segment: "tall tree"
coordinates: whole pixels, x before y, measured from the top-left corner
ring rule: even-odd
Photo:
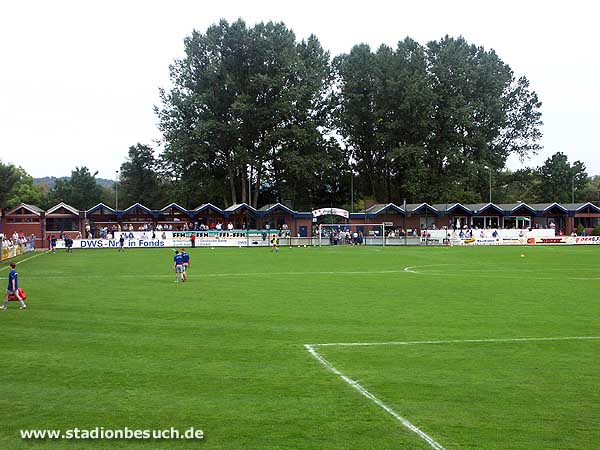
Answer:
[[[42,200],[42,192],[41,187],[34,184],[33,179],[21,166],[14,169],[14,170],[18,178],[9,193],[7,203],[7,207],[11,208],[21,203],[25,203],[39,205]]]
[[[120,172],[118,190],[120,206],[128,206],[143,199],[144,205],[150,208],[161,208],[163,200],[161,189],[161,185],[158,170],[159,165],[154,155],[154,150],[148,146],[139,143],[129,148],[128,159],[121,165]]]
[[[483,200],[487,195],[487,167],[494,171],[503,169],[510,154],[526,157],[539,149],[540,104],[525,78],[515,79],[511,69],[493,52],[467,43],[463,38],[456,39],[447,37],[439,41],[432,41],[424,48],[410,39],[400,42],[396,50],[383,46],[374,55],[366,45],[355,46],[349,54],[336,58],[334,65],[338,74],[339,86],[337,121],[341,135],[353,150],[353,158],[361,174],[364,192],[379,201],[400,201],[404,198],[437,201],[452,198],[464,201]]]
[[[261,193],[269,192],[273,196],[286,195],[286,186],[294,173],[281,173],[289,166],[274,164],[286,158],[286,153],[300,147],[312,149],[325,145],[321,131],[327,127],[327,103],[324,99],[329,88],[329,57],[315,37],[298,43],[293,32],[280,23],[260,23],[249,29],[241,19],[231,24],[223,20],[219,24],[209,28],[205,34],[195,31],[185,41],[186,57],[171,65],[171,79],[174,86],[169,93],[162,91],[163,108],[157,109],[165,143],[164,158],[172,178],[181,180],[205,194],[204,200],[220,196],[226,204],[248,201],[257,206]],[[252,200],[248,195],[248,184],[252,185]]]
[[[91,174],[87,167],[77,167],[73,170],[69,179],[57,179],[54,187],[49,194],[49,198],[52,203],[57,203],[62,201],[78,209],[83,210],[88,209],[101,201],[102,197],[102,189],[97,183],[95,179],[98,172]]]
[[[576,198],[579,201],[592,201],[599,205],[600,205],[600,176],[596,175],[596,176],[589,177],[584,187],[580,189],[576,193]]]
[[[366,195],[381,199],[384,194],[380,191],[382,171],[380,166],[385,156],[381,154],[375,134],[375,127],[383,121],[377,114],[375,102],[376,89],[375,82],[375,75],[376,65],[375,56],[367,44],[354,46],[348,55],[342,55],[334,59],[333,63],[337,76],[337,83],[340,88],[335,98],[337,102],[337,113],[335,117],[335,123],[341,135],[347,144],[355,161],[356,170],[361,174],[358,189]]]
[[[17,169],[14,165],[2,163],[0,160],[0,180],[3,180],[0,184],[0,208],[4,208],[8,207],[10,195],[12,190],[15,185],[19,180],[19,175]]]
[[[574,193],[576,202],[581,200],[579,194],[587,184],[587,175],[585,166],[581,161],[577,161],[570,165],[567,155],[557,152],[545,161],[545,162],[538,170],[540,179],[539,194],[542,201],[549,202],[554,202],[571,203]]]

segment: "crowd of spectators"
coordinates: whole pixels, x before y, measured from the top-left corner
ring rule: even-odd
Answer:
[[[235,224],[231,221],[223,221],[217,220],[209,223],[199,222],[161,223],[156,224],[150,223],[122,224],[115,224],[105,225],[88,223],[85,228],[85,237],[89,239],[96,238],[107,239],[111,239],[123,232],[143,232],[155,235],[165,231],[214,231],[247,229],[245,222]],[[278,226],[279,232],[279,237],[289,237],[290,233],[288,225],[284,223]],[[268,223],[264,225],[263,229],[268,230],[272,227]],[[81,239],[81,236],[76,237]]]
[[[352,245],[350,246],[361,245],[364,243],[364,233],[360,230],[351,231],[350,228],[341,226],[336,228],[321,228],[321,238],[329,239],[330,245]],[[317,235],[319,230],[314,230]]]
[[[21,232],[20,233],[15,231],[12,235],[5,235],[0,233],[0,239],[2,242],[2,247],[4,248],[11,247],[15,245],[30,245],[35,246],[36,235],[32,234],[28,236]]]

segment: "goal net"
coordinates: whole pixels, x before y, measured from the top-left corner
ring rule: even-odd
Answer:
[[[360,246],[365,245],[386,246],[386,228],[387,224],[383,223],[355,224],[351,224],[330,223],[328,224],[319,224],[318,229],[318,246]]]

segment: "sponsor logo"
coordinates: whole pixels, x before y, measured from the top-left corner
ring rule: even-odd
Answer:
[[[578,244],[600,244],[600,236],[584,236],[582,237],[576,237],[575,239],[575,243]]]
[[[545,244],[561,244],[566,243],[564,239],[561,237],[557,237],[555,238],[540,238],[539,241],[540,243]]]

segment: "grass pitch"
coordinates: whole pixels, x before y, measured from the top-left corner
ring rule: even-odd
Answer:
[[[18,265],[21,286],[28,292],[30,309],[20,312],[12,301],[8,311],[0,311],[0,361],[4,383],[1,399],[0,449],[162,449],[431,449],[427,443],[320,364],[304,349],[304,344],[566,337],[600,337],[600,247],[486,248],[284,248],[276,255],[265,249],[192,249],[189,282],[175,284],[172,269],[173,249],[93,250],[41,255]],[[447,449],[593,449],[600,444],[600,340],[474,342],[317,348],[328,361]],[[205,440],[22,440],[19,429],[95,429],[202,428]]]

